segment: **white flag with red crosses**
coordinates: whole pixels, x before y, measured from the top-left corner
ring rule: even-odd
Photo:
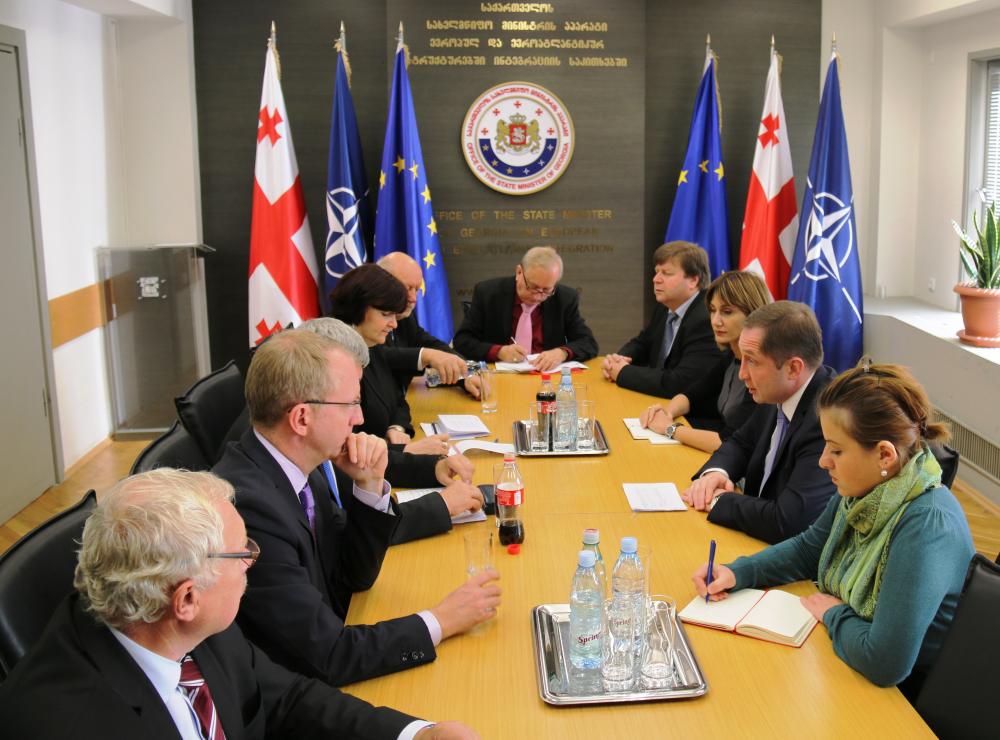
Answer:
[[[297,325],[305,320],[319,315],[318,290],[318,271],[288,119],[277,69],[276,53],[270,41],[267,51],[258,126],[252,213],[249,271],[249,342],[251,347],[259,345],[266,337],[290,324]]]

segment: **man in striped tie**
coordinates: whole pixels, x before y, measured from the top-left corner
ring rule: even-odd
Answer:
[[[0,722],[5,738],[181,738],[185,740],[261,739],[267,737],[474,738],[476,733],[457,723],[432,724],[387,708],[377,708],[320,682],[283,669],[245,639],[233,620],[246,584],[246,574],[261,554],[232,504],[233,487],[211,474],[160,469],[126,479],[104,496],[85,526],[75,577],[76,592],[59,606],[43,636],[0,687]]]

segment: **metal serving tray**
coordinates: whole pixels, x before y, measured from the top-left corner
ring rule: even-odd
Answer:
[[[518,456],[543,457],[582,456],[592,456],[607,455],[610,451],[610,447],[600,421],[595,419],[594,428],[594,447],[590,449],[567,451],[569,450],[536,450],[528,448],[527,437],[523,421],[519,420],[513,423],[513,436],[515,451]]]
[[[633,691],[608,693],[598,686],[589,690],[573,685],[570,679],[569,642],[569,606],[565,604],[543,604],[532,609],[533,642],[535,649],[537,679],[540,697],[547,703],[559,706],[606,703],[624,703],[694,698],[706,694],[708,686],[680,619],[676,619],[675,687],[660,689],[645,689],[640,686]]]

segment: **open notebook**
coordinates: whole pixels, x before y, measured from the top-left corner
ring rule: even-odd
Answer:
[[[795,647],[801,646],[818,622],[801,604],[799,597],[778,589],[764,591],[756,589],[743,589],[730,593],[726,599],[706,603],[703,597],[696,596],[678,615],[684,622],[727,631]]]

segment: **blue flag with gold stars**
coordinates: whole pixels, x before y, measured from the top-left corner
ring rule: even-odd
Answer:
[[[393,251],[404,251],[419,263],[423,271],[424,283],[417,296],[416,319],[426,331],[448,343],[453,336],[453,325],[448,285],[422,154],[414,108],[402,43],[397,50],[379,180],[379,191],[375,224],[375,254],[376,260]]]
[[[678,179],[677,189],[664,241],[685,240],[697,244],[706,250],[712,279],[729,269],[730,264],[724,170],[721,149],[721,127],[714,54],[709,49],[702,79],[698,91],[690,129],[687,151]]]

